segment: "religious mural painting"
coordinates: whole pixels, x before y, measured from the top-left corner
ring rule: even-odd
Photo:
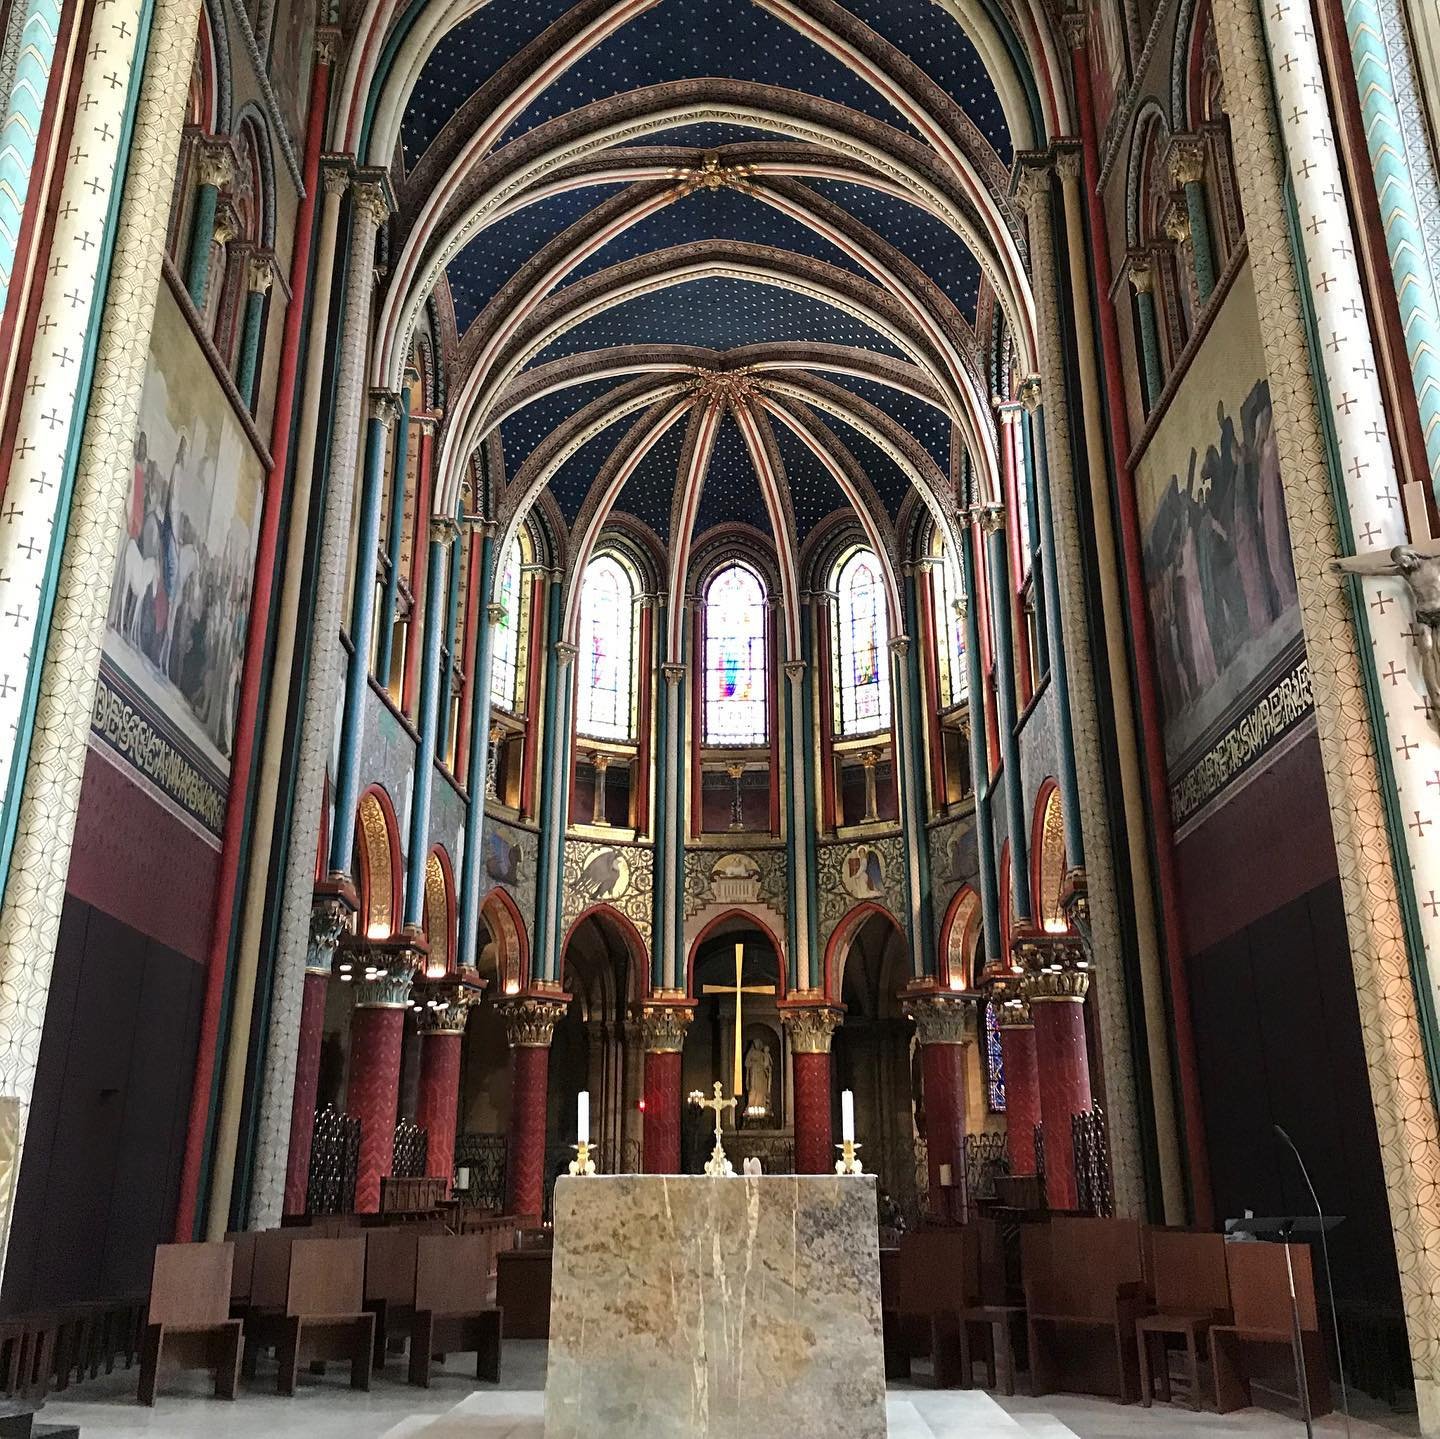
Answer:
[[[1299,672],[1305,662],[1276,441],[1254,296],[1247,264],[1238,276],[1136,467],[1144,541],[1144,567],[1176,823],[1193,814],[1308,713],[1308,684]]]
[[[312,0],[280,0],[274,11],[270,80],[283,118],[293,138],[298,142],[304,135],[308,107],[307,98],[315,29],[315,6]]]
[[[565,846],[563,866],[564,892],[562,921],[566,930],[585,911],[597,905],[609,905],[629,919],[643,936],[649,937],[652,922],[653,872],[653,851],[644,846],[621,846],[572,841]]]
[[[176,803],[218,834],[223,818],[250,605],[263,478],[260,460],[172,295],[161,288],[134,449],[133,479],[121,549],[111,591],[94,730]]]
[[[784,914],[787,902],[787,868],[785,851],[778,848],[758,848],[741,852],[720,853],[690,850],[685,854],[685,882],[684,913],[687,920],[714,904],[759,904],[772,910],[778,915]]]
[[[1102,137],[1128,84],[1129,62],[1125,22],[1120,10],[1119,0],[1089,0],[1086,7],[1092,91],[1096,129]]]

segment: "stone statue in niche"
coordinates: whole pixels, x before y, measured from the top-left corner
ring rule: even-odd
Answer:
[[[1396,577],[1402,581],[1410,595],[1415,621],[1413,641],[1419,656],[1422,680],[1427,700],[1427,717],[1433,728],[1440,730],[1440,556],[1432,543],[1423,547],[1397,546],[1389,550],[1337,558],[1330,562],[1331,572],[1380,577]]]
[[[773,1078],[773,1062],[769,1048],[761,1039],[755,1038],[750,1041],[744,1059],[744,1068],[746,1088],[746,1115],[752,1118],[767,1117],[771,1112],[770,1098]]]

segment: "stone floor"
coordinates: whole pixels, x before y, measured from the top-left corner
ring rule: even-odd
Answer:
[[[167,1386],[154,1410],[141,1409],[135,1402],[135,1371],[122,1372],[73,1388],[45,1405],[44,1421],[78,1423],[83,1439],[543,1439],[544,1344],[512,1341],[505,1349],[505,1380],[499,1388],[477,1387],[471,1366],[457,1360],[437,1370],[431,1391],[415,1390],[403,1382],[403,1365],[393,1362],[367,1395],[349,1390],[343,1364],[321,1379],[305,1375],[294,1399],[277,1397],[263,1367],[260,1378],[234,1405],[212,1399],[201,1375],[183,1375]],[[1221,1434],[1250,1439],[1288,1439],[1304,1431],[1295,1419],[1255,1409],[1222,1418],[1172,1407],[1142,1408],[1068,1396],[996,1400],[982,1394],[932,1390],[920,1382],[891,1387],[889,1403],[890,1439],[1180,1439]],[[1381,1439],[1417,1433],[1414,1422],[1388,1416],[1378,1419],[1368,1408],[1351,1426],[1351,1439]],[[1338,1416],[1317,1424],[1316,1433],[1334,1439],[1346,1432]]]

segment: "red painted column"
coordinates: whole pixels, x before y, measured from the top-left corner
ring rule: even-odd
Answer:
[[[975,1037],[975,1001],[940,990],[919,994],[907,1002],[906,1011],[915,1022],[921,1048],[928,1178],[931,1213],[938,1222],[963,1223],[968,1216],[965,1150],[966,1116],[966,1049]],[[950,1184],[943,1183],[948,1168]]]
[[[447,1180],[455,1175],[455,1117],[459,1110],[459,1053],[465,1038],[465,1018],[469,1010],[462,1010],[457,1028],[447,1010],[428,1010],[420,1019],[420,1092],[415,1108],[415,1121],[428,1137],[425,1172],[438,1180]]]
[[[1004,1070],[1006,1118],[1011,1175],[1032,1177],[1036,1174],[1035,1132],[1040,1120],[1040,1090],[1036,1051],[1036,1033],[1028,1004],[1022,1000],[1010,1000],[999,1011],[1000,1040]]]
[[[666,1003],[646,1005],[642,1010],[640,1022],[645,1048],[644,1081],[643,1169],[645,1173],[673,1175],[681,1173],[682,1053],[685,1034],[694,1016],[694,1009],[684,1005]]]
[[[1027,984],[1034,1025],[1035,1048],[1044,1136],[1046,1198],[1051,1210],[1074,1209],[1078,1200],[1071,1121],[1074,1115],[1090,1110],[1092,1102],[1088,1053],[1084,1021],[1083,1002],[1088,989],[1088,975],[1074,969],[1033,974]]]
[[[832,1073],[831,1048],[834,1031],[842,1021],[843,1011],[836,1007],[808,1005],[782,1008],[782,1020],[791,1046],[794,1098],[795,1169],[797,1173],[821,1174],[834,1172],[836,1153],[832,1120]]]
[[[532,1216],[538,1221],[544,1210],[545,1161],[549,1050],[554,1026],[566,1012],[566,1004],[558,1000],[524,997],[509,1002],[504,1006],[508,1037],[511,1048],[511,1104],[507,1153],[506,1208],[511,1215]]]
[[[376,1213],[379,1209],[381,1178],[392,1170],[404,1033],[404,1016],[409,1004],[410,968],[401,966],[381,978],[356,983],[356,1006],[352,1016],[349,1072],[346,1111],[361,1121],[361,1131],[355,1208],[357,1213]]]
[[[307,967],[304,981],[283,1212],[287,1215],[302,1215],[306,1210],[308,1184],[326,1005],[330,976],[328,965],[325,969]]]

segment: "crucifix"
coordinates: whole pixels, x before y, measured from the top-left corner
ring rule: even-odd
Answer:
[[[689,1099],[701,1108],[712,1110],[715,1115],[715,1145],[710,1159],[705,1166],[705,1173],[712,1177],[728,1177],[733,1174],[733,1167],[724,1152],[722,1138],[722,1118],[725,1110],[734,1108],[738,1101],[734,1098],[723,1098],[723,1084],[717,1079],[713,1086],[713,1099],[705,1100],[699,1090],[691,1092]]]
[[[702,994],[735,995],[735,1018],[733,1056],[732,1094],[738,1099],[744,1092],[743,1067],[742,1007],[744,994],[775,994],[774,985],[744,985],[743,980],[743,943],[737,942],[735,946],[735,982],[733,987],[707,984],[702,987]],[[720,1119],[717,1113],[717,1128]]]

